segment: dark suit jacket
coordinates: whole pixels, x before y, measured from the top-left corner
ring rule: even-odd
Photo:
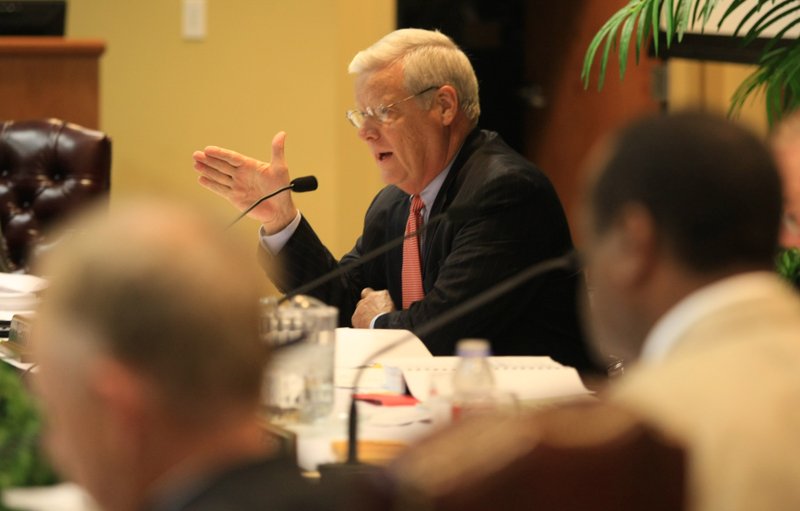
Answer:
[[[148,511],[259,511],[263,510],[280,511],[319,511],[345,509],[339,504],[343,497],[332,489],[323,489],[302,478],[296,465],[287,458],[266,458],[232,467],[212,477],[199,487],[195,487],[187,494],[167,495],[171,500],[158,502],[144,508]]]
[[[469,135],[457,157],[430,211],[430,218],[454,206],[475,206],[479,213],[469,220],[434,224],[424,235],[423,260],[423,281],[426,297],[405,311],[398,310],[382,317],[375,323],[377,327],[413,330],[446,310],[537,262],[562,255],[573,247],[563,208],[549,180],[540,170],[506,145],[496,133],[476,130]],[[585,350],[576,308],[577,291],[582,280],[581,273],[552,272],[528,283],[495,302],[423,339],[433,355],[453,355],[457,340],[468,337],[488,338],[495,355],[549,355],[559,362],[583,369],[591,365]],[[397,308],[401,308],[402,247],[399,247],[309,294],[339,308],[341,326],[349,326],[362,288],[387,289]],[[298,229],[274,261],[267,261],[266,267],[277,286],[285,292],[332,270],[339,264],[317,237],[304,217]],[[376,196],[366,214],[363,233],[353,250],[342,258],[341,263],[351,261],[387,242],[403,235],[410,206],[409,196],[394,186],[387,186]]]

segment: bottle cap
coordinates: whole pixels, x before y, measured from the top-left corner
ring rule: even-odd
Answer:
[[[490,356],[490,345],[487,339],[462,339],[457,343],[456,350],[456,355],[459,357],[486,357]]]

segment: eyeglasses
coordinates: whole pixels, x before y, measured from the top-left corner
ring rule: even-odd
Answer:
[[[382,124],[386,123],[391,120],[391,109],[396,106],[426,93],[440,88],[440,86],[431,86],[417,93],[395,102],[388,105],[380,105],[374,108],[368,106],[365,111],[357,110],[348,110],[345,115],[349,121],[355,128],[360,129],[364,124],[368,117],[373,119]]]

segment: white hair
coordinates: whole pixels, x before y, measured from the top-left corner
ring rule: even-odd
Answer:
[[[429,87],[449,84],[456,90],[460,107],[468,119],[476,125],[480,112],[477,77],[469,60],[460,48],[448,37],[440,32],[420,29],[399,29],[388,34],[368,48],[357,53],[349,65],[348,71],[352,74],[362,74],[378,71],[398,62],[402,62],[404,85],[410,94],[417,93]]]

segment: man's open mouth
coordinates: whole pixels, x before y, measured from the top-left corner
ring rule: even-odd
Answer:
[[[391,152],[380,152],[382,153],[378,153],[378,160],[380,161],[384,161],[392,156],[394,154]]]

